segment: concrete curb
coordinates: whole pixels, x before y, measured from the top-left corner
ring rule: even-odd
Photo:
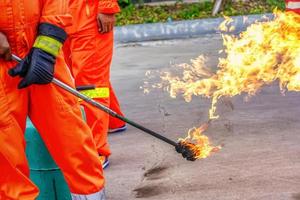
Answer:
[[[123,26],[115,28],[115,42],[118,43],[141,42],[146,41],[175,39],[196,37],[205,34],[210,34],[220,32],[216,29],[219,27],[220,23],[224,21],[224,18],[208,18],[210,19],[191,20],[163,23],[143,24]],[[234,33],[238,33],[246,29],[250,25],[257,21],[265,21],[268,19],[273,19],[273,14],[266,14],[262,15],[256,15],[240,16],[232,17],[235,21],[231,24],[236,27]]]

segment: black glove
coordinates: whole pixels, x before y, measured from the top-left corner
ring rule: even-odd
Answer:
[[[47,84],[51,82],[53,78],[54,72],[54,67],[56,60],[56,56],[58,55],[62,45],[66,38],[66,34],[64,30],[52,24],[42,23],[39,27],[38,36],[33,47],[28,55],[24,58],[25,59],[13,68],[9,70],[9,75],[13,76],[17,76],[23,77],[18,86],[19,89],[27,87],[33,84]]]

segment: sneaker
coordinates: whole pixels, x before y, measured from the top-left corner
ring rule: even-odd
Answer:
[[[103,156],[100,156],[100,160],[102,164],[102,168],[105,169],[109,166],[110,163],[107,157]]]
[[[108,132],[109,133],[115,133],[122,132],[127,130],[127,125],[126,124],[121,127],[113,129],[109,129]]]

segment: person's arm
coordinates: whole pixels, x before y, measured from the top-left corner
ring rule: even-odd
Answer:
[[[6,60],[11,60],[11,51],[10,46],[7,39],[6,35],[4,35],[4,34],[0,32],[0,57],[5,59]]]
[[[18,86],[19,89],[27,87],[33,84],[46,84],[50,83],[53,79],[54,73],[54,69],[56,58],[59,54],[62,46],[67,36],[66,32],[64,30],[64,26],[70,25],[72,18],[68,13],[68,0],[41,0],[42,9],[41,14],[40,23],[38,29],[38,34],[34,44],[29,54],[16,67],[9,70],[9,74],[14,77],[14,76],[18,76],[23,77]]]
[[[40,1],[43,6],[41,13],[40,23],[49,23],[57,26],[64,29],[66,26],[70,26],[72,23],[72,17],[69,12],[69,0],[40,0]]]
[[[97,19],[99,31],[101,33],[107,33],[113,30],[113,28],[116,22],[116,19],[115,14],[119,12],[120,12],[120,8],[118,4],[117,0],[99,0],[98,8],[98,12]]]

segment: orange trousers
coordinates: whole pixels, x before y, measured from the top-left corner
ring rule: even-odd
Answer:
[[[78,100],[67,92],[52,84],[44,85],[34,85],[22,90],[17,90],[17,85],[20,79],[10,77],[6,71],[16,63],[0,61],[0,157],[0,199],[6,199],[31,200],[38,195],[38,190],[28,178],[29,174],[28,165],[25,154],[25,146],[24,133],[26,118],[28,114],[38,130],[52,156],[62,171],[69,186],[72,193],[79,194],[89,194],[97,192],[104,186],[104,179],[101,165],[89,127],[82,121]],[[72,85],[71,76],[61,56],[57,60],[55,76],[70,85]]]
[[[113,51],[113,32],[102,34],[99,33],[96,19],[97,11],[97,4],[95,3],[89,5],[89,14],[86,13],[86,6],[83,1],[79,7],[76,3],[74,7],[71,5],[71,12],[75,24],[69,30],[70,35],[65,45],[64,50],[70,69],[75,80],[76,87],[81,86],[87,86],[91,85],[96,86],[94,90],[81,91],[82,93],[94,99],[100,103],[110,108],[119,114],[123,115],[120,108],[119,103],[110,82],[110,68]],[[92,130],[97,149],[99,154],[104,156],[108,156],[111,154],[107,139],[108,128],[117,128],[125,125],[125,123],[115,118],[111,117],[104,112],[90,105],[85,102],[81,102],[85,109],[88,124]]]

